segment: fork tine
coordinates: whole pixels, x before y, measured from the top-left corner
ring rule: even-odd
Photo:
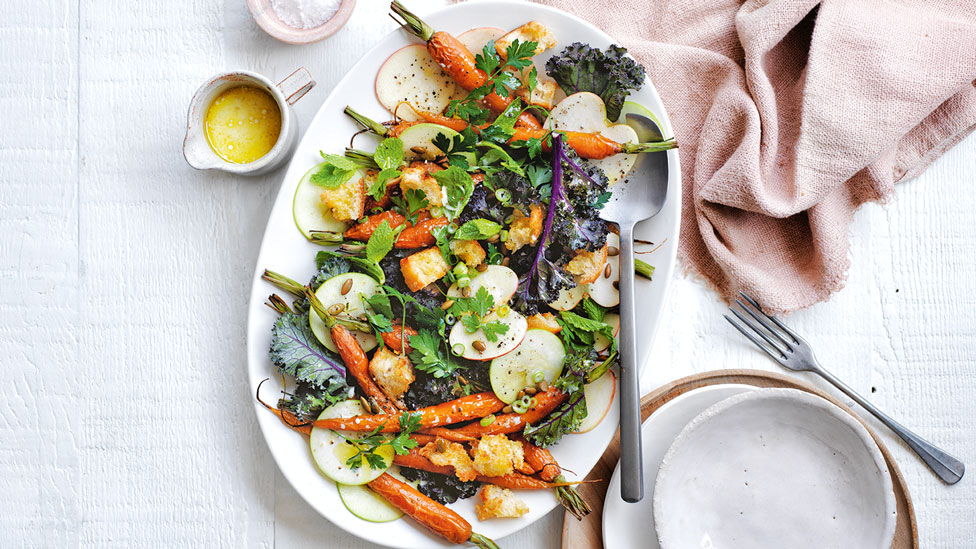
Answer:
[[[727,315],[723,315],[727,321],[741,333],[772,358],[777,361],[781,361],[781,356],[773,353],[770,349],[750,333],[737,322]]]
[[[746,294],[740,291],[739,294],[744,298],[762,314],[793,338],[795,344],[799,344],[800,340],[800,336],[799,336],[775,317],[768,314],[763,310],[755,300]]]
[[[782,358],[786,358],[785,351],[775,342],[768,336],[757,326],[751,321],[736,310],[730,307],[729,309],[743,324],[751,329],[754,333],[762,338],[767,344],[778,352]]]
[[[788,350],[792,351],[791,343],[786,341],[780,334],[781,333],[777,330],[765,320],[757,314],[749,307],[744,304],[741,300],[737,299],[734,301],[747,313],[754,319],[760,323],[770,334],[776,337]]]

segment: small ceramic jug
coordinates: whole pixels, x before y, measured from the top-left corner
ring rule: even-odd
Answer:
[[[257,175],[266,173],[278,167],[290,157],[297,142],[298,124],[291,106],[315,86],[315,82],[305,68],[301,67],[276,85],[267,78],[251,71],[237,71],[219,74],[209,79],[195,94],[189,106],[186,135],[183,147],[184,158],[191,167],[202,170],[215,169],[243,175]],[[269,93],[278,104],[282,117],[280,134],[276,143],[268,153],[252,162],[241,164],[229,162],[218,156],[209,144],[205,124],[205,117],[208,108],[218,94],[229,88],[241,85],[255,86]]]

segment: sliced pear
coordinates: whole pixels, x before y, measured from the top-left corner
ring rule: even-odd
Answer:
[[[414,44],[399,49],[386,60],[377,73],[375,81],[375,92],[378,100],[387,110],[405,120],[412,121],[421,119],[410,107],[437,114],[442,112],[457,93],[457,87],[453,80],[437,63],[430,55],[424,45]]]
[[[601,423],[611,408],[616,389],[616,380],[612,371],[607,371],[604,375],[591,383],[584,385],[584,392],[587,409],[587,416],[581,423],[576,433],[584,433],[593,429]]]
[[[449,337],[452,352],[456,351],[464,358],[477,361],[488,361],[504,355],[514,350],[523,340],[528,328],[525,317],[514,311],[510,311],[503,317],[494,312],[486,314],[482,322],[500,322],[508,326],[507,333],[499,334],[494,342],[488,340],[481,328],[472,333],[468,333],[460,320],[452,328]],[[483,347],[480,351],[478,347]]]
[[[552,110],[544,126],[557,130],[599,133],[605,137],[619,143],[638,143],[636,132],[625,124],[613,124],[606,119],[606,108],[602,98],[590,92],[580,92],[564,98]],[[602,159],[586,161],[603,170],[611,184],[621,179],[633,166],[636,161],[636,155],[623,153]]]
[[[489,375],[492,389],[498,398],[507,404],[514,402],[519,392],[529,385],[535,385],[535,381],[531,379],[535,372],[542,372],[546,382],[551,383],[562,373],[565,354],[564,347],[559,337],[548,331],[540,329],[531,329],[526,332],[524,339],[513,351],[495,359],[491,363]]]
[[[517,290],[519,281],[516,273],[508,267],[499,265],[488,265],[485,271],[478,274],[470,279],[470,295],[475,295],[480,288],[484,287],[494,300],[494,306],[498,306],[508,302]],[[447,292],[448,297],[456,298],[462,296],[461,289],[452,283]]]
[[[344,505],[353,515],[370,522],[388,522],[399,518],[404,515],[400,510],[393,506],[386,500],[365,486],[355,485],[337,484],[339,495]]]
[[[609,277],[605,265],[603,273],[593,282],[588,285],[588,295],[598,304],[605,307],[613,307],[619,305],[619,291],[615,284],[619,279],[619,253],[611,256],[609,253],[605,264],[609,266]],[[608,247],[616,248],[619,252],[619,236],[612,232],[608,234],[607,241]]]
[[[365,433],[346,431],[341,432],[313,427],[310,436],[310,446],[313,459],[321,472],[336,482],[349,485],[360,485],[368,483],[381,475],[392,465],[394,451],[391,445],[381,445],[375,451],[383,460],[385,466],[374,469],[363,460],[358,468],[351,468],[346,462],[356,454],[355,448],[339,435],[354,439],[364,437]],[[366,414],[365,410],[358,400],[348,400],[336,404],[325,409],[317,419],[346,418]],[[392,438],[392,435],[378,435],[387,438]]]
[[[315,295],[327,309],[335,305],[342,305],[344,314],[355,318],[364,313],[361,296],[369,297],[379,292],[379,284],[370,276],[360,273],[344,273],[328,279],[316,290]],[[331,336],[331,331],[317,313],[312,310],[309,314],[309,323],[314,335],[325,347],[334,352],[339,352]],[[369,351],[376,347],[378,343],[374,334],[352,330],[352,334],[360,344],[364,351]],[[351,280],[351,284],[345,293],[341,289]]]
[[[293,200],[293,218],[297,226],[306,238],[311,238],[312,231],[344,232],[347,228],[347,224],[336,220],[322,203],[320,198],[323,188],[311,182],[311,176],[319,171],[324,162],[313,167],[303,176],[298,185]],[[357,170],[353,173],[352,177],[364,177],[363,173]]]

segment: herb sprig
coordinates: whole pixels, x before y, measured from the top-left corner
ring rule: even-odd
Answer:
[[[410,413],[405,411],[399,418],[400,432],[391,439],[380,433],[386,424],[381,425],[361,438],[351,438],[336,432],[341,437],[356,449],[356,453],[346,460],[346,465],[354,470],[359,469],[365,461],[372,470],[381,469],[388,466],[384,458],[376,451],[381,447],[387,445],[391,447],[397,455],[404,455],[417,446],[417,441],[410,438],[411,434],[420,428],[421,424],[422,414],[418,413]]]
[[[487,43],[480,54],[475,57],[476,67],[488,75],[487,80],[480,86],[470,91],[464,99],[451,101],[446,112],[446,116],[463,118],[472,124],[483,124],[488,120],[489,111],[480,106],[478,101],[493,93],[505,98],[509,97],[512,91],[524,85],[517,75],[530,65],[538,44],[534,41],[522,42],[516,39],[506,48],[506,58],[503,60],[497,51],[493,40]],[[534,68],[526,79],[531,83],[537,79]]]

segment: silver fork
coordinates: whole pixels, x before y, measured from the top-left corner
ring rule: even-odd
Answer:
[[[950,485],[959,482],[965,473],[964,463],[923,439],[882,412],[840,380],[820,366],[809,344],[774,316],[766,314],[752,297],[739,292],[751,307],[737,298],[735,302],[740,308],[759,324],[762,328],[730,305],[730,310],[740,322],[727,315],[723,315],[734,327],[782,366],[793,371],[811,371],[825,379],[871,413],[900,437],[942,481]]]

